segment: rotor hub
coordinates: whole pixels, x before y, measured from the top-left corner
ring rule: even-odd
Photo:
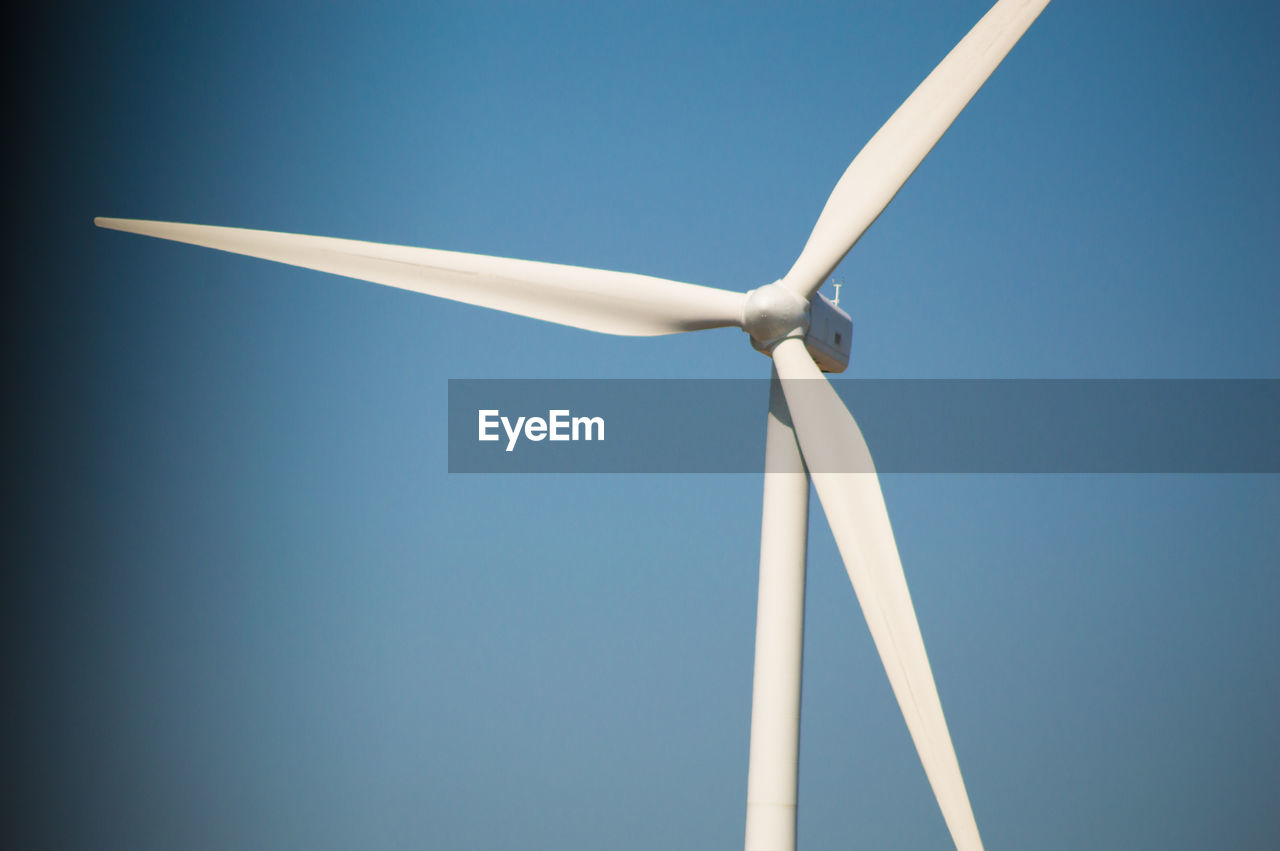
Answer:
[[[743,329],[750,335],[753,347],[762,352],[769,353],[778,342],[789,337],[805,337],[810,321],[810,307],[809,302],[782,285],[781,280],[755,289],[747,292],[743,310]]]

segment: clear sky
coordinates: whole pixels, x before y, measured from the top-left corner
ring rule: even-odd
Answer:
[[[11,201],[5,321],[10,413],[4,602],[13,847],[226,848],[736,848],[743,832],[761,481],[758,476],[459,476],[446,473],[446,379],[494,377],[762,377],[769,365],[736,329],[664,338],[612,338],[300,270],[92,228],[97,214],[255,227],[596,266],[745,291],[781,276],[793,261],[831,188],[860,146],[987,7],[986,1],[822,4],[305,4],[269,2],[78,4],[14,26]],[[1059,0],[1051,5],[837,272],[855,329],[849,377],[1280,378],[1280,72],[1277,4]],[[883,488],[979,827],[990,848],[1274,848],[1280,845],[1280,476],[890,476]],[[947,835],[820,512],[811,520],[799,841],[807,848],[945,848]]]

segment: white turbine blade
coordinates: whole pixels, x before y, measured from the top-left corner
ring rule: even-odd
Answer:
[[[956,848],[981,849],[981,841],[945,719],[908,589],[882,494],[867,445],[856,422],[809,355],[802,340],[790,337],[777,345],[772,353],[802,452],[876,646]]]
[[[281,262],[589,330],[619,335],[652,336],[741,324],[744,294],[646,276],[548,263],[333,238],[224,227],[96,217],[95,225]]]
[[[1044,9],[1050,0],[999,0],[917,88],[862,149],[834,188],[801,254],[783,280],[787,287],[807,299],[813,295],[870,225],[874,222],[998,65]]]

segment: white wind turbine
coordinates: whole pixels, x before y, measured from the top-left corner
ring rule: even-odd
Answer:
[[[981,841],[933,679],[874,466],[858,425],[821,372],[842,372],[849,360],[850,317],[819,293],[818,288],[889,203],[985,81],[1047,5],[1048,0],[999,0],[907,99],[858,154],[835,187],[798,259],[783,278],[744,294],[628,273],[341,239],[166,222],[97,218],[96,225],[282,262],[603,333],[646,337],[734,325],[747,332],[754,347],[774,359],[767,433],[746,824],[746,849],[794,849],[809,483],[812,478],[876,646],[952,838],[959,849],[981,849]]]

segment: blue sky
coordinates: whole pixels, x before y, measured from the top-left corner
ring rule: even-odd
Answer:
[[[735,329],[656,339],[606,337],[351,281],[92,228],[96,214],[256,227],[587,265],[743,290],[778,278],[792,263],[831,188],[858,148],[987,7],[984,0],[957,2],[673,6],[614,4],[176,4],[89,5],[31,23],[18,71],[13,196],[24,214],[10,232],[6,330],[13,404],[6,621],[16,832],[34,847],[736,847],[742,838],[761,481],[755,476],[450,476],[445,467],[448,378],[762,377],[769,365]],[[1047,10],[837,272],[855,328],[850,377],[1280,378],[1278,12],[1273,4],[1058,2]],[[894,476],[885,477],[886,500],[979,826],[990,848],[1273,848],[1279,839],[1280,737],[1273,719],[1280,704],[1280,483],[1275,476]],[[811,521],[799,836],[803,847],[945,848],[947,836],[822,517]]]

